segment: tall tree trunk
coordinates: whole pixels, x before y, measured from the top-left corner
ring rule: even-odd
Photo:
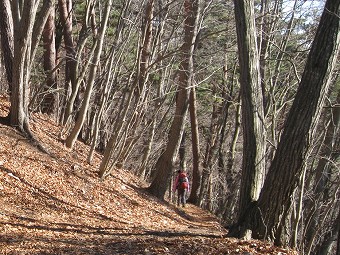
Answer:
[[[125,16],[131,1],[126,1],[121,11],[120,17],[117,23],[113,46],[107,59],[104,70],[105,76],[101,101],[99,106],[97,115],[95,121],[96,122],[93,139],[92,139],[90,152],[88,156],[88,163],[92,160],[93,153],[97,145],[97,143],[99,132],[100,123],[101,123],[103,119],[102,117],[107,107],[108,101],[110,98],[114,97],[115,92],[115,80],[119,72],[122,56],[123,58],[123,50],[121,51],[119,50],[125,48],[128,42],[123,42],[123,38],[122,36],[124,29],[130,29],[125,26],[124,19],[127,17]],[[107,168],[102,168],[102,166],[109,166],[108,162],[110,161],[111,154],[112,153],[108,151],[114,150],[116,144],[111,142],[117,139],[117,137],[113,138],[115,136],[119,133],[116,129],[113,129],[111,138],[105,150],[105,155],[102,163],[100,168],[101,176],[102,178],[104,175],[104,173],[109,172]],[[115,126],[120,128],[122,127],[118,124],[123,120],[118,117]],[[121,118],[125,119],[125,114],[123,114],[118,116],[124,116]],[[115,46],[119,45],[120,47]]]
[[[4,10],[7,11],[12,12],[13,22],[13,33],[14,47],[13,56],[12,83],[10,117],[10,125],[15,127],[29,138],[37,142],[30,130],[29,125],[29,111],[28,107],[30,92],[29,85],[30,73],[35,53],[38,45],[36,42],[40,39],[42,28],[45,24],[50,8],[55,1],[51,0],[45,2],[41,7],[41,11],[37,19],[36,18],[37,10],[39,6],[39,0],[35,3],[31,1],[24,1],[20,3],[17,1],[11,1],[11,9]],[[44,148],[38,143],[38,148],[46,152]],[[12,15],[7,13],[6,17],[10,17]]]
[[[8,0],[0,0],[0,23],[1,43],[1,47],[4,60],[5,67],[7,80],[8,82],[9,92],[11,92],[12,88],[12,73],[14,52],[13,31],[13,19],[11,10],[10,1]]]
[[[42,104],[42,112],[46,113],[51,114],[56,111],[57,95],[55,91],[57,88],[55,68],[56,64],[55,38],[55,10],[54,5],[51,9],[50,14],[48,18],[43,32],[44,52],[44,69],[46,76],[46,85],[44,91],[44,98]]]
[[[190,91],[190,104],[189,106],[190,116],[192,143],[192,159],[193,163],[192,168],[192,181],[191,192],[189,197],[188,202],[195,204],[199,203],[198,202],[198,192],[200,184],[201,173],[200,166],[200,156],[199,145],[200,147],[199,139],[198,122],[197,118],[196,95],[196,91],[194,86],[193,85]]]
[[[35,4],[30,1],[24,1],[22,10],[17,1],[12,1],[12,11],[14,23],[13,22],[14,32],[14,53],[13,64],[12,81],[11,107],[10,112],[10,124],[15,127],[16,127],[22,132],[29,133],[29,118],[28,111],[29,89],[28,83],[29,75],[28,67],[30,62],[30,45],[36,11]]]
[[[65,91],[70,91],[70,94],[75,93],[76,89],[76,75],[77,77],[76,68],[77,64],[75,60],[76,60],[76,52],[73,39],[72,30],[72,0],[58,0],[58,4],[60,15],[60,17],[63,29],[63,34],[65,46],[66,54],[65,77]],[[73,109],[73,104],[68,106],[65,110],[64,120],[64,124],[65,124]]]
[[[96,45],[93,43],[90,53],[84,54],[86,57],[86,64],[82,65],[83,61],[82,57],[88,36],[91,25],[92,35],[93,33],[93,41],[95,41],[97,37],[97,26],[95,22],[95,13],[94,9],[95,5],[95,0],[86,1],[86,11],[85,11],[82,23],[82,27],[79,33],[79,37],[77,47],[73,44],[72,29],[72,15],[71,9],[72,7],[65,3],[60,7],[62,14],[62,21],[64,28],[64,40],[66,45],[69,45],[66,49],[65,81],[65,89],[67,92],[66,104],[64,114],[62,117],[65,123],[73,122],[73,116],[78,114],[72,114],[75,108],[78,108],[80,99],[79,98],[79,90],[84,80],[92,60]],[[67,17],[64,13],[66,9],[70,9]]]
[[[340,18],[339,20],[340,8],[340,0],[328,0],[326,3],[306,64],[299,87],[292,106],[285,123],[283,133],[274,158],[269,170],[264,184],[263,189],[257,202],[252,205],[235,226],[239,229],[251,228],[253,232],[253,237],[263,239],[274,240],[277,245],[283,245],[279,230],[281,224],[284,224],[284,216],[291,204],[291,197],[297,186],[302,173],[303,165],[310,141],[319,118],[330,83],[330,78],[338,54],[340,37],[339,32]],[[240,233],[236,228],[232,229],[231,234],[236,233]]]
[[[164,199],[169,183],[171,176],[172,168],[177,155],[184,128],[185,120],[188,109],[190,88],[192,80],[193,70],[193,58],[194,44],[196,36],[198,9],[199,0],[186,0],[184,3],[185,20],[184,25],[184,42],[181,49],[182,56],[181,63],[179,70],[179,84],[177,93],[176,108],[173,121],[170,130],[168,142],[165,150],[159,158],[156,164],[156,175],[149,188],[149,191],[160,199]]]
[[[220,108],[217,104],[214,104],[211,116],[211,120],[209,133],[207,139],[206,145],[206,149],[202,165],[202,173],[200,186],[199,197],[199,205],[204,208],[207,208],[207,202],[209,202],[208,195],[209,197],[209,191],[211,178],[213,169],[214,161],[216,157],[218,150],[218,138],[220,134],[221,128],[219,124],[219,120],[218,115]],[[215,88],[213,94],[216,95]]]
[[[66,147],[72,148],[77,138],[84,123],[86,115],[87,110],[89,106],[90,99],[92,92],[95,80],[95,75],[96,75],[104,41],[104,37],[107,27],[108,20],[111,7],[112,3],[112,0],[109,0],[106,5],[105,10],[104,16],[102,22],[99,34],[96,42],[96,48],[92,65],[91,66],[86,89],[83,102],[80,109],[79,115],[74,127],[69,135],[66,140]]]
[[[120,154],[117,158],[117,164],[123,166],[124,162],[127,158],[130,152],[131,148],[138,140],[138,136],[136,133],[138,126],[141,122],[145,115],[148,102],[147,98],[150,93],[150,88],[146,88],[147,82],[148,82],[150,69],[149,65],[151,57],[151,48],[153,40],[153,31],[152,27],[154,7],[154,0],[147,0],[145,7],[144,16],[141,27],[142,31],[142,35],[140,41],[141,46],[137,56],[137,73],[134,81],[133,88],[135,96],[134,99],[134,112],[126,123],[128,128],[126,129],[126,133],[128,137],[121,151],[116,154]]]
[[[265,165],[265,131],[264,114],[259,63],[259,56],[257,48],[254,7],[254,1],[250,0],[234,0],[235,10],[236,26],[240,68],[240,83],[241,89],[242,111],[243,139],[242,177],[241,182],[239,214],[240,218],[245,213],[252,202],[258,199],[264,179]]]
[[[185,171],[187,170],[186,161],[186,135],[187,135],[185,131],[183,131],[181,139],[178,153],[179,157],[179,168]]]
[[[138,99],[141,95],[142,94],[149,75],[149,71],[148,71],[151,52],[152,37],[152,26],[153,18],[154,4],[154,0],[148,0],[146,6],[145,12],[145,16],[143,20],[142,29],[143,34],[142,37],[142,48],[140,53],[140,58],[139,62],[137,79],[138,86],[136,91],[137,95],[136,99]]]

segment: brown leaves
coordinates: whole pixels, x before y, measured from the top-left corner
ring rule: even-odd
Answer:
[[[6,126],[0,125],[0,249],[3,254],[205,254],[295,254],[294,252],[278,248],[268,243],[252,240],[247,242],[225,237],[226,232],[220,225],[214,216],[194,206],[190,205],[183,210],[159,201],[144,192],[139,180],[130,172],[121,169],[113,172],[111,177],[101,182],[97,176],[101,155],[95,155],[93,166],[86,163],[88,147],[78,142],[73,151],[67,150],[58,139],[61,128],[45,115],[34,115],[33,120],[35,134],[53,155],[42,154],[12,129]],[[0,110],[7,107],[0,103]]]

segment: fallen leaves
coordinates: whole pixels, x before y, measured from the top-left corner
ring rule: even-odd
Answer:
[[[15,131],[9,127],[0,125],[0,249],[3,254],[146,254],[282,254],[298,254],[293,251],[281,249],[270,244],[254,240],[246,241],[225,237],[226,231],[212,214],[192,205],[182,209],[162,202],[148,195],[140,185],[140,180],[130,172],[120,169],[112,173],[112,176],[101,182],[97,176],[97,167],[100,163],[101,155],[96,154],[92,165],[87,164],[86,159],[89,148],[78,141],[73,151],[67,150],[59,139],[61,128],[45,115],[35,114],[32,120],[35,134],[51,153],[51,155],[42,154]],[[0,115],[4,116],[5,112],[8,107],[0,96]]]

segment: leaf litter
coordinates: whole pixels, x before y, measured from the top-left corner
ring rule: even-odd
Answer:
[[[86,254],[90,255],[121,254],[203,254],[278,254],[282,255],[299,254],[295,251],[276,247],[271,243],[254,240],[246,241],[226,237],[227,231],[212,214],[193,205],[189,205],[185,208],[180,208],[159,200],[145,192],[146,184],[140,181],[132,172],[122,169],[117,169],[102,182],[98,177],[98,169],[102,156],[96,153],[91,165],[86,162],[89,147],[78,141],[73,150],[67,149],[59,138],[62,129],[49,116],[41,114],[33,114],[31,118],[31,127],[33,132],[48,151],[50,156],[41,152],[15,130],[0,123],[0,254],[27,254]],[[0,94],[0,116],[7,116],[9,109],[8,97]]]

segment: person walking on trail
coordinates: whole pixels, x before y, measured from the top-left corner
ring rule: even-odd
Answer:
[[[186,173],[182,170],[178,170],[177,173],[177,175],[174,184],[173,189],[174,193],[177,189],[177,195],[178,195],[177,200],[177,204],[179,207],[181,203],[184,208],[186,205],[186,196],[189,191],[189,181]]]

